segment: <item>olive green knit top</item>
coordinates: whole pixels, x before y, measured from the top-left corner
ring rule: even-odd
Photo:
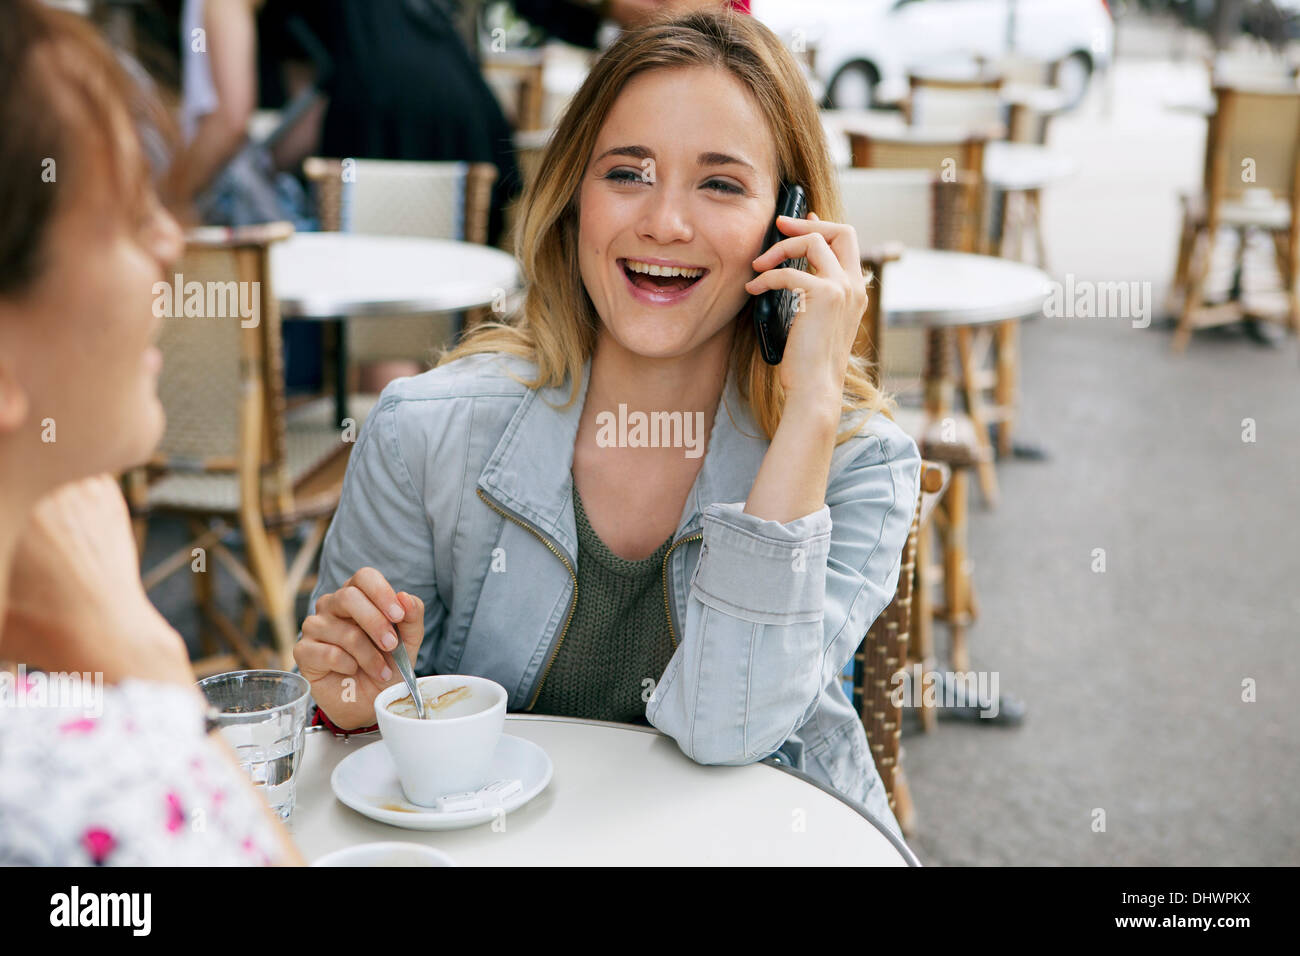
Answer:
[[[674,653],[664,601],[662,569],[672,536],[647,558],[632,562],[616,556],[595,533],[588,520],[574,484],[574,505],[578,543],[577,566],[577,600],[569,626],[545,675],[532,712],[602,720],[645,724],[646,701]]]

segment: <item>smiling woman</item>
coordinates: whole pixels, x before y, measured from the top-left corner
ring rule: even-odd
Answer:
[[[551,138],[524,202],[516,244],[528,288],[520,315],[480,326],[430,373],[392,383],[367,422],[351,459],[340,508],[324,545],[319,584],[295,654],[327,724],[350,729],[373,723],[375,694],[395,679],[387,652],[402,639],[421,672],[490,677],[508,689],[510,709],[651,724],[700,764],[746,764],[774,755],[855,799],[897,832],[860,720],[841,690],[840,672],[893,594],[918,491],[920,461],[914,443],[891,421],[853,345],[867,298],[856,237],[841,217],[831,165],[815,106],[796,63],[773,34],[751,18],[724,13],[692,15],[627,32],[597,61]],[[752,297],[771,289],[800,290],[801,301],[779,366],[764,363],[750,317]],[[610,421],[706,422],[704,442],[640,441]],[[782,181],[803,184],[812,212],[807,220],[776,220],[784,239],[764,249]],[[808,272],[781,267],[783,260],[808,258]]]

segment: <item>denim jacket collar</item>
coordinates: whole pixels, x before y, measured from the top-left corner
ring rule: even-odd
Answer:
[[[591,361],[587,360],[577,398],[566,410],[559,407],[568,399],[569,385],[527,390],[479,477],[478,485],[483,491],[551,537],[576,563],[577,539],[573,507],[571,471],[577,432],[589,382]],[[746,499],[769,443],[737,388],[733,371],[730,367],[709,437],[703,462],[683,509],[674,538],[699,530],[703,510],[714,502],[740,502]]]

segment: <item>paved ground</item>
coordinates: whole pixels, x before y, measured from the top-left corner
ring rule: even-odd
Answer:
[[[1288,688],[1300,687],[1300,360],[1294,340],[1272,351],[1241,340],[1197,339],[1183,358],[1170,355],[1167,331],[1134,329],[1127,319],[1043,319],[1024,327],[1023,433],[1052,451],[1049,463],[1007,462],[999,468],[1004,504],[995,512],[974,511],[971,540],[983,613],[970,635],[973,668],[998,671],[1001,688],[1028,701],[1030,718],[1017,730],[943,722],[935,735],[906,734],[906,762],[919,812],[920,831],[911,843],[926,864],[1299,864],[1300,714]],[[1148,58],[1194,48],[1155,29],[1134,33],[1115,75],[1108,113],[1102,88],[1081,112],[1056,123],[1051,143],[1075,156],[1080,174],[1047,193],[1045,207],[1053,269],[1078,281],[1147,281],[1159,302],[1173,264],[1178,190],[1199,180],[1204,121],[1162,109],[1162,101],[1205,84],[1195,65]],[[197,632],[185,574],[157,592],[159,606],[191,641]],[[154,530],[151,561],[178,535],[164,525]],[[1257,701],[1241,701],[1245,679],[1256,681]],[[1242,442],[1243,419],[1253,419],[1257,440]],[[1105,549],[1105,573],[1092,571],[1097,548]],[[1105,832],[1093,832],[1097,809],[1105,811]],[[224,579],[224,603],[232,604],[233,583]]]
[[[983,614],[970,635],[973,668],[998,671],[1002,688],[1027,700],[1030,718],[1018,729],[942,722],[934,735],[905,734],[906,762],[920,819],[913,847],[926,864],[1299,864],[1300,715],[1290,694],[1300,680],[1300,357],[1294,340],[1272,350],[1241,340],[1196,338],[1183,358],[1169,354],[1169,332],[1136,329],[1125,319],[1042,319],[1024,326],[1024,435],[1051,449],[1049,463],[1014,461],[998,466],[1004,504],[995,512],[975,510],[970,533]],[[1150,280],[1158,302],[1171,275],[1177,224],[1176,191],[1199,180],[1204,121],[1164,110],[1160,101],[1205,82],[1194,66],[1125,58],[1115,71],[1111,115],[1104,115],[1100,94],[1082,113],[1057,123],[1050,141],[1079,162],[1080,174],[1045,197],[1050,256],[1056,276],[1095,281]],[[1242,702],[1242,685],[1254,679],[1257,701]],[[1242,441],[1244,419],[1255,421],[1256,441]],[[1097,548],[1105,549],[1105,573],[1092,570]],[[1097,809],[1105,811],[1105,833],[1092,829]]]

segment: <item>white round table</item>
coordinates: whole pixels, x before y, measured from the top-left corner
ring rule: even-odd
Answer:
[[[490,246],[452,240],[330,232],[301,232],[271,247],[271,265],[275,291],[283,317],[307,319],[336,319],[342,316],[391,315],[462,310],[488,304],[515,289],[520,282],[518,264],[512,255]]]
[[[308,863],[341,848],[367,842],[406,841],[437,847],[462,866],[562,865],[919,865],[911,851],[861,808],[792,768],[765,763],[736,766],[702,766],[683,755],[674,740],[648,727],[536,715],[507,715],[505,733],[534,741],[548,753],[555,767],[547,789],[495,825],[491,822],[460,830],[422,831],[397,828],[371,820],[341,804],[330,789],[329,776],[342,757],[381,738],[377,732],[343,739],[324,732],[309,733],[296,785],[296,807],[287,826]]]
[[[921,325],[929,327],[948,327],[984,324],[1039,315],[1052,286],[1052,278],[1041,269],[1007,259],[965,253],[908,248],[898,260],[887,263],[884,269],[882,309],[884,321],[891,325]]]
[[[985,144],[984,177],[989,185],[1005,191],[1040,189],[1054,181],[1073,175],[1077,167],[1069,157],[1048,147],[1033,143],[995,141]]]
[[[459,311],[502,301],[521,284],[518,263],[512,255],[490,246],[445,239],[332,232],[300,232],[271,247],[271,269],[275,292],[283,318],[338,322],[350,317],[383,316]],[[347,417],[345,335],[339,334],[335,367],[335,421],[342,423]]]

